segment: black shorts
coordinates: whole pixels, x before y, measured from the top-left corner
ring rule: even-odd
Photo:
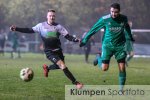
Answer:
[[[64,60],[64,56],[62,52],[62,50],[53,51],[49,49],[45,49],[44,51],[46,55],[47,58],[51,61],[56,64],[59,60],[65,61]]]

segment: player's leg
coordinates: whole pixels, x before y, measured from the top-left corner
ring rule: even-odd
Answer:
[[[68,79],[70,79],[73,84],[75,84],[78,89],[82,88],[83,86],[83,84],[77,81],[75,77],[73,75],[69,70],[65,64],[64,60],[64,56],[61,50],[58,54],[60,58],[61,59],[56,62],[56,63],[59,67],[59,68],[63,70],[64,74],[66,75]]]
[[[125,62],[125,58],[123,59],[118,60],[119,72],[119,80],[120,90],[123,90],[124,84],[125,86],[126,78],[126,71]]]
[[[81,89],[83,86],[83,84],[77,81],[73,75],[66,66],[62,60],[59,60],[57,63],[57,64],[60,68],[61,69],[62,69],[64,73],[67,77],[67,78],[71,80],[73,84],[75,84],[78,89]]]
[[[85,51],[85,62],[88,63],[89,52],[87,51]]]
[[[85,57],[85,62],[88,63],[89,52],[87,47],[84,47]]]
[[[100,69],[102,65],[102,61],[101,54],[99,53],[97,54],[96,55],[96,56],[93,62],[94,67],[95,66],[96,66],[97,64]]]
[[[99,54],[96,54],[96,56],[93,62],[93,64],[95,67],[98,63],[98,58]]]
[[[11,52],[10,52],[11,54],[11,58],[14,59],[16,57],[14,57],[16,49],[13,47]]]
[[[102,60],[101,56],[99,56],[98,61],[98,67],[101,68],[102,66]]]
[[[58,65],[56,64],[51,64],[53,65],[49,65],[48,68],[49,70],[53,70],[60,69]]]
[[[11,54],[11,58],[14,59],[15,58],[15,54],[17,50],[17,44],[15,43],[13,43]]]
[[[102,60],[102,66],[101,67],[103,71],[107,71],[109,68],[109,64],[110,60]]]
[[[110,46],[108,46],[104,44],[103,46],[102,44],[102,51],[101,55],[102,63],[101,67],[103,71],[107,71],[109,69],[109,65],[110,59],[113,55],[112,47],[111,49]]]
[[[0,49],[1,47],[1,51],[0,51],[2,54],[3,57],[4,55],[4,51],[5,43],[5,39],[2,39],[0,42],[1,42],[0,45],[1,43]]]
[[[57,64],[53,64],[48,66],[45,64],[43,64],[44,76],[47,77],[48,77],[48,74],[50,70],[53,70],[60,69],[58,65]]]
[[[3,51],[2,46],[2,40],[0,38],[0,55],[1,55]]]
[[[21,58],[21,53],[20,48],[19,46],[17,51],[18,55],[18,58]]]
[[[71,80],[73,84],[75,84],[78,89],[81,89],[83,86],[83,84],[77,81],[73,75],[66,66],[64,62],[65,61],[60,60],[56,62],[58,63],[57,64],[60,68],[61,69],[62,69],[64,73],[67,77],[67,78]]]
[[[115,48],[116,52],[115,53],[115,57],[118,63],[119,69],[119,82],[120,90],[123,90],[124,84],[125,86],[126,78],[126,70],[125,63],[126,55],[127,55],[125,50],[124,45],[120,46]]]
[[[45,77],[48,77],[48,74],[50,70],[60,69],[58,65],[56,64],[56,60],[57,62],[60,58],[56,56],[55,57],[55,52],[52,51],[48,49],[45,49],[44,51],[46,55],[47,59],[53,62],[53,64],[48,66],[49,65],[43,64],[42,68],[43,66],[43,72]]]
[[[64,58],[63,54],[61,50],[56,52],[52,52],[48,50],[45,50],[46,55],[48,59],[52,61],[54,64],[53,66],[50,66],[46,68],[49,72],[50,69],[59,69],[59,68],[63,70],[64,74],[68,77],[67,78],[71,80],[73,84],[77,85],[77,88],[82,88],[83,85],[77,81],[76,80],[74,76],[73,75],[66,66],[64,62]]]

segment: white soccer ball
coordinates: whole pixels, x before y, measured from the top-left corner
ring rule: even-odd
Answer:
[[[32,80],[34,75],[34,73],[32,69],[27,67],[28,68],[25,68],[21,69],[20,73],[20,77],[23,81],[28,82]]]

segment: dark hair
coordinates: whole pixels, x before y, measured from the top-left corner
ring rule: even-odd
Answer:
[[[53,13],[57,12],[53,9],[48,9],[48,12],[55,12]]]
[[[117,9],[120,11],[120,4],[116,3],[113,3],[113,5],[112,3],[110,7]]]

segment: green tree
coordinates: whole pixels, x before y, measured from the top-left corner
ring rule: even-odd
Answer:
[[[47,9],[52,8],[56,9],[57,13],[57,21],[69,28],[71,32],[78,32],[82,31],[82,29],[91,27],[101,16],[109,13],[109,7],[111,3],[117,2],[121,4],[121,12],[126,15],[130,17],[128,18],[133,21],[133,24],[134,28],[150,28],[149,24],[150,22],[149,17],[150,13],[148,10],[150,4],[148,0],[98,0],[50,0],[0,0],[0,19],[1,27],[8,26],[14,24],[21,26],[28,26],[30,27],[46,19],[46,13]]]

